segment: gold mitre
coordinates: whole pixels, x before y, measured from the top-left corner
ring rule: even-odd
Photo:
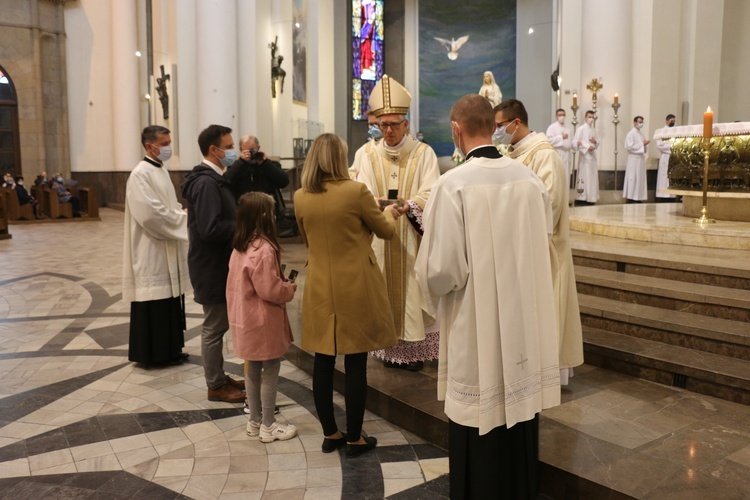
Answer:
[[[407,89],[398,82],[387,75],[383,75],[382,79],[378,82],[371,93],[369,100],[369,105],[376,117],[387,114],[392,114],[407,115],[411,100],[411,96]]]

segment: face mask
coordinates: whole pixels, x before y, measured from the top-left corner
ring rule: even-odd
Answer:
[[[25,185],[24,184],[24,181],[19,181],[17,184],[21,186]]]
[[[456,137],[454,132],[452,128],[452,134],[455,150],[459,152],[462,157],[466,156],[462,149],[460,147],[460,129],[457,123],[456,122],[452,122],[455,126],[459,133],[459,139],[457,142]]]
[[[159,148],[159,154],[155,156],[163,163],[167,161],[171,158],[172,154],[172,150],[171,146],[167,145],[169,146],[163,146]]]
[[[670,121],[668,125],[669,127],[673,127],[675,126],[675,122],[674,121]]]
[[[565,116],[558,116],[557,119],[558,123],[563,124],[564,124],[565,120]]]
[[[643,123],[639,123],[638,122],[637,127],[639,130],[642,129],[643,125]]]
[[[383,137],[382,132],[378,126],[374,124],[369,127],[368,131],[368,135],[374,140],[378,140],[382,138]]]
[[[594,120],[593,116],[592,118],[588,118],[587,117],[586,122],[589,126],[593,126]]]
[[[225,154],[225,157],[220,159],[220,163],[226,168],[232,165],[238,158],[238,154],[237,150],[233,149],[223,150]]]
[[[510,125],[510,123],[504,127],[498,127],[493,134],[493,143],[497,145],[510,145],[515,133],[515,130],[513,134],[508,133],[508,128]]]
[[[422,135],[418,135],[417,138],[418,141],[422,142],[424,138]]]
[[[57,177],[57,182],[61,183],[63,182],[63,178],[61,177]]]

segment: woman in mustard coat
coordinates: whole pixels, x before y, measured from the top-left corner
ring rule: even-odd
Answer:
[[[295,212],[302,238],[308,247],[308,264],[302,304],[302,349],[315,352],[313,380],[313,392],[316,409],[325,437],[322,447],[323,452],[331,452],[346,444],[348,456],[357,456],[377,445],[375,437],[361,437],[367,387],[366,370],[367,352],[396,344],[396,335],[383,276],[371,247],[372,234],[384,239],[392,239],[396,233],[394,221],[401,214],[394,204],[382,211],[365,185],[349,179],[346,144],[335,134],[323,134],[314,141],[307,156],[302,174],[302,188],[294,194]],[[333,378],[336,355],[345,354],[347,432],[345,436],[338,430],[333,411]]]

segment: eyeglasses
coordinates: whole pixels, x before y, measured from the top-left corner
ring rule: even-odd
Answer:
[[[381,131],[385,131],[389,128],[395,130],[404,122],[402,121],[398,121],[400,122],[385,123],[381,123],[378,125],[381,130]]]
[[[498,128],[502,127],[507,124],[508,124],[514,120],[515,119],[511,119],[502,122],[496,123],[496,128]]]

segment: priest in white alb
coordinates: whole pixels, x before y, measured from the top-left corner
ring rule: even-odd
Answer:
[[[599,141],[595,127],[595,113],[590,110],[585,113],[585,122],[577,130],[573,142],[574,146],[579,153],[579,162],[577,172],[576,180],[574,185],[576,202],[584,202],[590,204],[597,203],[599,196],[598,161],[596,157],[596,151],[599,145]]]
[[[170,131],[164,127],[154,125],[143,129],[141,140],[147,155],[130,173],[126,184],[123,261],[123,300],[131,303],[129,349],[128,359],[149,366],[180,364],[188,355],[183,353],[185,321],[184,294],[192,290],[188,273],[187,258],[188,246],[187,215],[176,198],[175,188],[164,165],[172,154]]]
[[[434,186],[423,217],[425,230],[416,265],[419,282],[433,300],[439,300],[442,313],[438,378],[438,400],[445,400],[445,412],[449,419],[450,499],[487,498],[537,499],[538,486],[539,412],[560,404],[560,376],[558,362],[558,341],[548,238],[553,234],[552,213],[546,189],[541,180],[525,165],[500,155],[491,142],[496,120],[489,102],[475,94],[462,97],[451,109],[451,125],[454,142],[466,157],[466,162],[444,174]]]
[[[663,140],[656,137],[655,144],[660,153],[658,165],[655,197],[657,202],[660,201],[666,202],[673,201],[676,195],[663,192],[669,188],[668,167],[671,151],[672,142],[669,140]],[[665,121],[665,128],[656,130],[655,136],[657,136],[667,128],[675,127],[675,114],[667,114]]]
[[[629,201],[645,201],[647,198],[647,186],[646,159],[647,147],[650,141],[644,137],[641,131],[644,121],[643,116],[636,116],[633,121],[633,127],[627,135],[625,141],[625,147],[628,152],[628,157],[623,187],[623,198]]]
[[[377,199],[404,200],[407,217],[401,217],[397,223],[398,229],[395,237],[389,241],[373,238],[373,251],[385,278],[399,342],[394,347],[372,353],[383,361],[387,367],[402,368],[416,371],[421,369],[424,361],[438,358],[439,332],[424,329],[436,321],[428,311],[422,292],[416,280],[414,265],[421,237],[421,216],[432,186],[440,174],[436,155],[430,146],[408,135],[408,123],[406,117],[411,101],[410,93],[395,80],[385,75],[372,91],[369,102],[370,108],[376,115],[383,140],[368,142],[364,154],[359,156],[357,180],[364,183]]]
[[[566,174],[566,179],[569,184],[570,180],[572,159],[572,147],[573,135],[571,129],[565,123],[566,111],[561,108],[556,111],[556,121],[549,125],[546,131],[546,137],[561,157]]]
[[[507,128],[512,130],[508,156],[519,161],[531,169],[544,182],[550,201],[553,219],[553,234],[551,239],[550,258],[557,317],[557,326],[559,334],[559,358],[561,385],[567,385],[569,379],[573,374],[573,368],[584,363],[582,332],[573,259],[570,243],[569,225],[568,182],[561,159],[544,134],[531,132],[528,125],[528,114],[522,102],[516,99],[508,99],[494,109],[496,123],[507,123]]]

